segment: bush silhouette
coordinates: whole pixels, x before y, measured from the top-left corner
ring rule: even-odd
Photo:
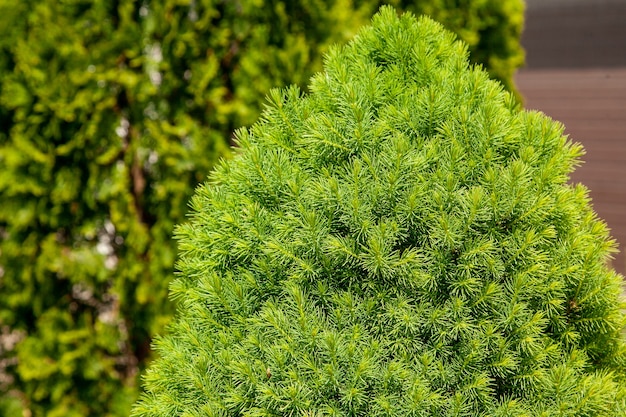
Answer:
[[[481,69],[468,65],[466,46],[432,20],[384,8],[351,43],[328,53],[324,71],[313,78],[307,96],[295,88],[271,92],[265,113],[251,129],[238,131],[239,151],[234,159],[223,163],[192,199],[193,217],[177,230],[182,255],[171,295],[179,301],[177,318],[155,345],[160,355],[145,377],[145,393],[134,409],[134,416],[610,416],[625,415],[623,315],[620,297],[621,278],[605,263],[614,247],[603,222],[596,217],[584,187],[566,183],[583,150],[564,136],[562,126],[539,113],[521,110],[511,95]]]

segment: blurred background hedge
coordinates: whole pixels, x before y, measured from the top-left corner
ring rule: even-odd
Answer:
[[[219,158],[228,157],[233,129],[254,122],[270,88],[295,83],[304,88],[310,76],[321,67],[322,55],[330,45],[350,38],[384,3],[436,18],[469,44],[473,59],[513,91],[512,73],[524,63],[520,40],[523,21],[523,0],[465,0],[385,1],[313,0],[292,1],[124,0],[0,0],[0,269],[0,415],[65,416],[124,416],[137,397],[140,373],[149,359],[151,336],[163,328],[174,310],[167,300],[167,287],[173,272],[177,249],[171,239],[174,224],[184,222],[188,198]]]

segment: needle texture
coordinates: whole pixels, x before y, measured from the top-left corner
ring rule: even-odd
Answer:
[[[170,290],[179,305],[177,318],[154,345],[159,355],[144,378],[145,393],[134,409],[134,416],[527,416],[625,416],[625,352],[620,276],[606,265],[614,246],[604,223],[593,212],[586,188],[567,182],[583,151],[563,135],[563,126],[540,113],[521,110],[514,97],[482,69],[468,64],[467,47],[437,23],[384,7],[350,44],[333,49],[327,56],[324,71],[313,78],[307,95],[295,88],[272,91],[263,117],[249,129],[239,130],[237,157],[221,164],[193,199],[191,220],[176,230],[181,252],[178,275]]]

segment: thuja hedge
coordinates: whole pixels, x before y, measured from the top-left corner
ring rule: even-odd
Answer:
[[[267,107],[257,124],[237,132],[238,151],[233,159],[222,163],[193,197],[191,221],[176,229],[182,255],[170,294],[178,301],[177,318],[155,344],[160,357],[145,374],[145,393],[134,409],[134,416],[607,416],[626,416],[624,317],[620,295],[621,278],[606,263],[614,245],[603,222],[594,214],[585,187],[567,182],[583,150],[563,135],[563,126],[540,113],[521,110],[512,95],[479,68],[468,64],[467,47],[434,21],[384,8],[353,41],[328,53],[324,71],[313,78],[307,95],[295,88],[271,91]]]
[[[137,375],[148,359],[150,337],[161,329],[173,311],[165,299],[176,250],[170,238],[174,223],[183,223],[188,201],[196,184],[203,180],[219,156],[228,155],[227,146],[235,126],[248,125],[258,118],[260,103],[270,88],[294,83],[304,88],[311,75],[321,67],[321,55],[333,43],[346,40],[378,7],[381,1],[317,0],[286,1],[74,0],[0,0],[0,271],[0,415],[19,415],[21,407],[34,416],[126,415],[137,394]],[[457,2],[431,0],[393,4],[434,16],[470,43],[473,55],[498,78],[497,62],[506,62],[511,73],[520,63],[521,0]],[[500,39],[513,48],[497,48],[492,39]]]

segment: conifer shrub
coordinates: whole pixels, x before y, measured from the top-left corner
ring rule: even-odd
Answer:
[[[179,302],[176,319],[154,345],[160,356],[145,375],[145,393],[132,411],[137,416],[626,416],[624,320],[620,295],[621,278],[605,263],[614,247],[604,223],[594,214],[585,187],[567,182],[583,151],[563,135],[563,127],[542,114],[521,109],[512,95],[482,69],[468,64],[467,47],[433,20],[384,8],[353,41],[328,53],[324,71],[313,78],[307,95],[295,87],[271,91],[266,109],[257,124],[238,131],[236,157],[221,164],[191,200],[192,218],[176,230],[181,252],[178,276],[171,286],[171,296]]]

